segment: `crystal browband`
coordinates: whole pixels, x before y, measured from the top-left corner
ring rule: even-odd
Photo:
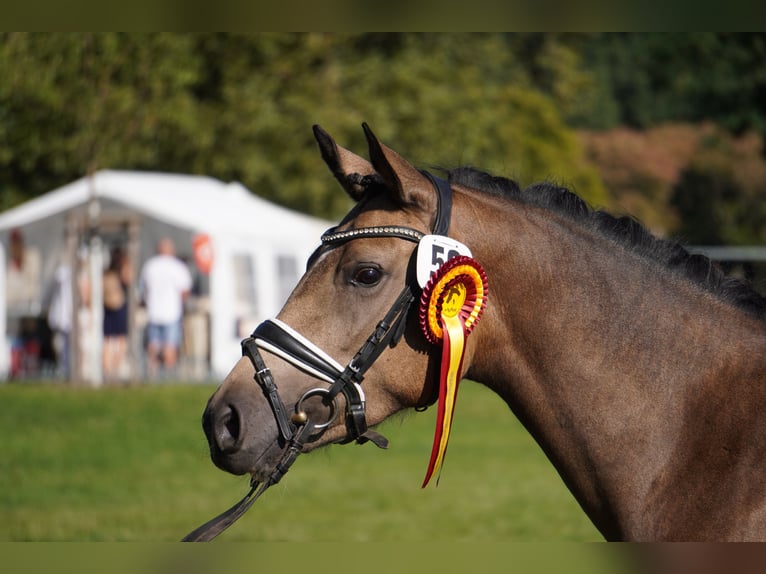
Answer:
[[[367,237],[396,237],[409,240],[417,243],[426,234],[411,228],[399,226],[374,226],[343,231],[336,231],[330,230],[321,236],[321,241],[323,245],[335,244],[345,242],[353,239]]]

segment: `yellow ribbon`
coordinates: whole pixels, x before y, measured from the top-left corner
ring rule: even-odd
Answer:
[[[450,261],[441,268],[425,288],[421,302],[421,323],[428,339],[434,342],[442,341],[442,355],[439,384],[439,400],[434,441],[427,471],[422,487],[425,487],[442,466],[451,430],[459,383],[462,375],[462,366],[466,340],[486,304],[486,278],[478,263],[467,257],[462,256]]]
[[[440,413],[441,429],[437,429],[438,443],[438,448],[432,455],[433,462],[429,466],[423,485],[424,488],[436,472],[440,470],[447,447],[452,425],[454,411],[460,379],[460,373],[464,351],[465,339],[463,325],[458,317],[451,317],[442,322],[445,334],[443,352],[448,358],[446,365],[447,369],[446,376],[442,376],[444,388],[440,393],[443,398],[443,412]]]

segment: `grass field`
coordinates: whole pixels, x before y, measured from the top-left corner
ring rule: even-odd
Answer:
[[[247,492],[247,479],[222,473],[211,464],[200,425],[200,414],[214,386],[170,384],[94,390],[42,384],[4,384],[0,388],[0,541],[177,541],[190,530],[232,505]],[[392,442],[387,452],[368,445],[333,446],[300,458],[284,480],[265,494],[239,522],[219,537],[225,541],[384,541],[468,541],[473,542],[528,541],[595,541],[602,540],[544,456],[499,398],[474,383],[462,384],[450,445],[439,485],[420,490],[431,447],[435,410],[396,417],[379,428]]]

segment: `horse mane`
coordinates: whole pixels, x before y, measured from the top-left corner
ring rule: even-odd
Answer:
[[[481,192],[549,210],[588,228],[640,255],[694,282],[716,296],[757,318],[766,321],[766,299],[746,283],[725,273],[720,265],[703,255],[690,253],[678,242],[656,237],[635,218],[628,216],[615,216],[604,211],[591,209],[586,202],[569,189],[551,182],[536,183],[522,190],[516,182],[507,178],[492,175],[472,167],[461,167],[447,171],[449,183],[461,185]]]

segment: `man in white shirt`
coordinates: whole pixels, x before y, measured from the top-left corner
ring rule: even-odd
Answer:
[[[147,345],[149,376],[157,375],[161,363],[167,371],[172,371],[177,363],[182,331],[183,304],[192,287],[192,277],[187,267],[175,254],[175,247],[172,239],[164,238],[157,243],[156,254],[145,262],[140,275],[140,287],[147,314]]]

